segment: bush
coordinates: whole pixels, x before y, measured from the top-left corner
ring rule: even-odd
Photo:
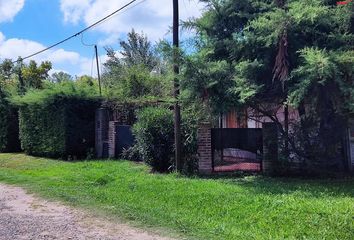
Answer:
[[[95,127],[94,123],[95,115],[95,111],[98,101],[88,95],[83,91],[71,84],[58,86],[40,91],[33,91],[28,93],[22,98],[18,98],[14,100],[19,106],[20,137],[23,150],[30,155],[68,159],[85,158],[90,151],[94,150],[95,134]]]
[[[142,161],[141,160],[141,158],[139,150],[137,145],[135,145],[126,149],[123,149],[123,151],[121,155],[122,158],[128,160],[138,162]]]
[[[191,105],[185,107],[182,112],[181,135],[182,135],[183,157],[184,164],[183,165],[183,174],[188,175],[193,175],[198,173],[198,156],[197,151],[198,147],[197,140],[197,132],[199,123],[204,116],[201,108],[196,105],[191,104]]]
[[[154,171],[162,172],[166,172],[172,164],[173,154],[173,142],[174,138],[173,115],[169,109],[154,107],[149,107],[140,111],[137,115],[137,123],[133,127],[133,131],[136,138],[136,145],[143,160],[152,167]]]
[[[16,152],[20,151],[19,135],[18,122],[18,111],[16,108],[12,107],[8,100],[7,101],[6,96],[0,89],[0,152]]]

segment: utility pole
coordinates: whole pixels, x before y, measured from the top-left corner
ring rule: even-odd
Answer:
[[[23,59],[20,56],[17,61],[17,63],[19,63],[18,75],[19,83],[19,95],[22,96],[25,94],[25,86],[22,74]]]
[[[98,54],[97,45],[94,45],[96,58],[97,72],[99,86],[99,90],[100,96],[102,96],[101,81],[100,74],[99,65]]]
[[[183,165],[181,155],[181,117],[179,101],[180,89],[179,91],[180,86],[178,76],[180,71],[179,68],[179,50],[178,52],[179,44],[179,9],[178,0],[173,0],[173,33],[174,61],[174,65],[173,70],[174,68],[174,96],[175,100],[174,109],[174,122],[175,144],[175,150],[176,168],[178,172],[181,172]]]

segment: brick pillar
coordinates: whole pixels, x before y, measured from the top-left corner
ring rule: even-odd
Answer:
[[[96,110],[95,117],[95,147],[96,157],[98,158],[102,158],[108,155],[106,154],[108,153],[104,153],[105,150],[104,145],[108,140],[108,128],[109,114],[107,109],[105,108],[100,108]]]
[[[262,170],[264,174],[269,175],[273,175],[276,173],[278,161],[278,129],[276,124],[274,123],[263,123],[263,155]]]
[[[108,154],[109,158],[115,158],[116,156],[116,147],[117,135],[116,131],[118,124],[119,123],[115,121],[111,121],[109,122],[108,141]]]
[[[211,139],[211,124],[209,123],[203,123],[199,126],[197,134],[198,144],[198,155],[199,163],[198,161],[199,169],[199,173],[202,174],[211,174],[212,172],[212,160]]]

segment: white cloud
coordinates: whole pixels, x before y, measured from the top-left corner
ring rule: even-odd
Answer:
[[[48,54],[47,58],[54,63],[60,63],[67,62],[71,64],[77,64],[80,60],[80,54],[78,54],[77,52],[67,51],[63,50],[65,49],[60,49],[53,51]]]
[[[0,43],[2,43],[5,39],[5,37],[1,31],[0,33]]]
[[[89,58],[82,57],[79,53],[62,49],[58,49],[54,50],[49,50],[30,59],[39,62],[47,60],[52,62],[54,68],[67,69],[71,69],[70,73],[74,75],[90,74],[90,67],[88,67],[88,62],[90,62]],[[6,39],[4,35],[0,31],[0,61],[7,58],[15,60],[20,56],[24,57],[28,55],[41,50],[45,48],[46,46],[34,41],[24,39],[20,39],[16,38]],[[30,60],[26,60],[27,63]]]
[[[3,22],[12,21],[13,19],[23,7],[25,2],[25,0],[0,0],[0,23]]]
[[[77,24],[82,17],[84,13],[90,6],[91,0],[74,0],[76,1],[70,0],[61,0],[60,5],[61,10],[64,14],[64,22],[69,23]]]
[[[143,1],[139,0],[139,4],[124,10],[98,26],[95,30],[102,32],[108,35],[107,39],[101,40],[101,44],[109,44],[114,42],[123,36],[133,28],[138,32],[142,31],[148,35],[149,39],[156,40],[165,37],[172,23],[172,0],[151,0]],[[76,22],[80,21],[84,22],[87,26],[111,13],[131,0],[85,0],[75,1],[75,3],[69,4],[70,0],[61,0],[61,9],[64,15],[64,20],[68,22],[68,16],[73,12],[72,22]],[[180,17],[182,21],[192,17],[197,17],[201,15],[201,11],[204,5],[200,4],[198,0],[180,0]]]

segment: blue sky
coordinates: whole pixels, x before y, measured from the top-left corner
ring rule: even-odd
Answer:
[[[19,55],[23,57],[37,51],[79,31],[85,27],[105,16],[124,5],[131,0],[0,0],[0,61],[6,58],[16,59]],[[95,28],[85,33],[82,38],[86,44],[98,44],[102,64],[105,60],[104,46],[111,46],[118,50],[118,43],[120,39],[124,39],[127,33],[133,28],[139,32],[144,31],[153,42],[163,38],[169,38],[168,29],[172,24],[172,0],[138,0],[136,5],[122,12]],[[74,75],[97,74],[92,68],[93,47],[84,46],[81,42],[81,37],[77,37],[51,50],[33,58],[37,61],[50,60],[53,64],[53,71],[64,71]],[[180,11],[181,19],[200,16],[203,6],[196,0],[180,0]]]

